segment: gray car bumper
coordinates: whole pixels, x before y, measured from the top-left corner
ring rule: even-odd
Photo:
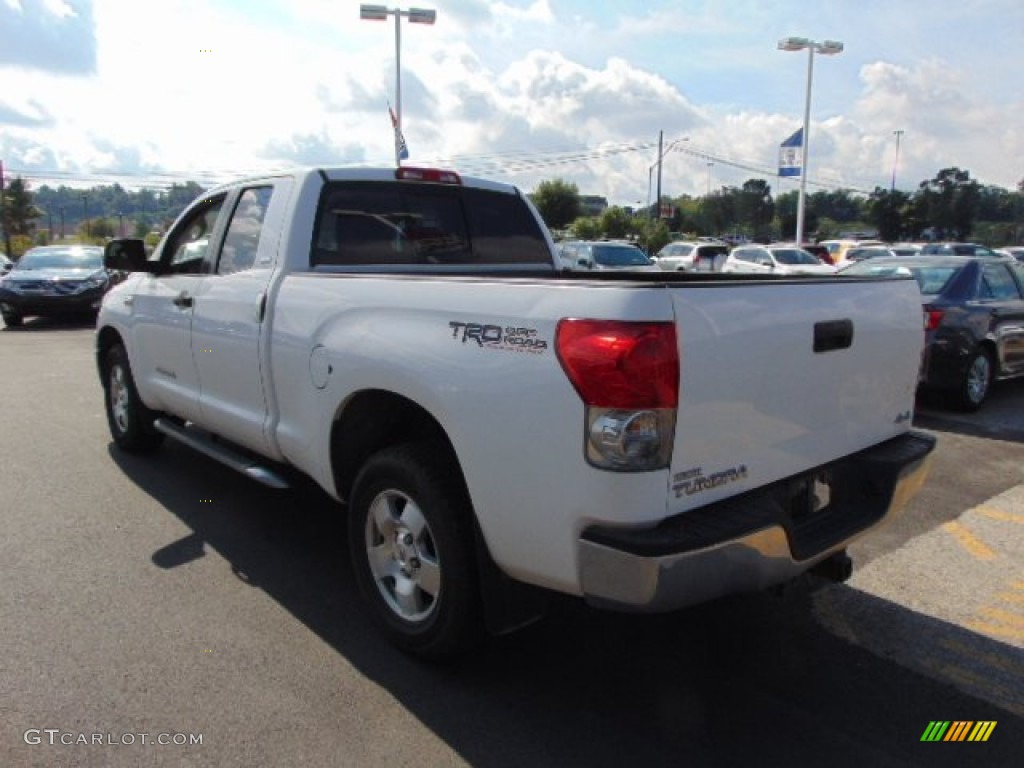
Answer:
[[[650,529],[629,529],[595,526],[583,530],[579,543],[581,582],[585,598],[592,604],[623,610],[654,612],[673,610],[731,594],[760,590],[793,578],[899,513],[924,483],[935,440],[929,435],[910,433],[797,477],[786,479],[759,490],[677,515]],[[827,484],[828,504],[819,507],[813,498]]]

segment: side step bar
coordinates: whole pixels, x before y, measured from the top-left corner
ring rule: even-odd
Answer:
[[[212,458],[257,482],[275,489],[286,489],[291,486],[281,474],[257,462],[255,458],[248,456],[224,443],[216,440],[208,433],[197,428],[190,428],[163,417],[154,420],[154,427],[164,434]]]

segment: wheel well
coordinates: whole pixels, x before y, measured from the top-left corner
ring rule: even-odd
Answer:
[[[97,365],[101,374],[105,374],[106,359],[108,352],[115,346],[124,342],[117,331],[110,327],[104,327],[98,332],[96,345]]]
[[[441,425],[421,406],[395,393],[377,390],[360,392],[348,401],[333,424],[331,435],[331,464],[336,490],[341,498],[348,499],[357,473],[368,457],[387,446],[408,442],[427,440],[438,442],[445,446],[456,463],[454,448]]]

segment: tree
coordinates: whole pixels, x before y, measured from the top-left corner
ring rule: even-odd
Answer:
[[[35,227],[35,221],[41,214],[40,210],[34,205],[32,195],[24,179],[16,176],[3,191],[2,208],[2,216],[0,220],[4,233],[4,251],[11,255],[13,251],[12,238],[20,236],[28,238],[31,243],[31,235]]]
[[[955,167],[939,170],[935,178],[921,182],[917,196],[928,226],[932,228],[936,238],[940,239],[951,238],[955,240],[965,239],[972,231],[978,211],[981,196],[979,183],[971,180],[969,172]]]
[[[775,205],[772,199],[771,188],[764,179],[748,179],[743,185],[741,189],[736,192],[736,209],[738,221],[742,227],[747,227],[757,239],[767,239],[769,235],[768,231],[774,216]]]
[[[582,217],[577,219],[570,225],[574,235],[577,239],[586,240],[591,240],[596,239],[600,236],[601,230],[599,220],[593,217]]]
[[[531,198],[548,227],[552,229],[564,229],[579,217],[581,212],[579,192],[576,185],[560,179],[549,181],[544,181],[540,183]]]
[[[626,237],[632,228],[632,218],[623,207],[613,206],[606,209],[601,215],[599,220],[602,233],[605,237],[619,239]]]
[[[867,205],[867,220],[877,228],[880,239],[891,242],[901,239],[904,235],[904,212],[908,205],[910,198],[908,194],[899,190],[891,191],[877,186],[869,198]]]

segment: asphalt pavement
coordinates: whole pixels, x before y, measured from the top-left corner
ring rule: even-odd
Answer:
[[[0,765],[6,766],[619,766],[650,765],[1007,766],[1024,755],[1024,573],[1024,382],[1001,385],[984,413],[965,417],[925,404],[916,423],[940,437],[932,476],[900,521],[853,547],[857,571],[846,585],[803,584],[780,592],[737,597],[667,616],[627,616],[591,610],[573,599],[552,597],[548,618],[523,631],[493,640],[482,652],[452,666],[420,665],[383,644],[361,608],[348,568],[342,509],[313,487],[273,493],[176,444],[147,459],[124,456],[110,445],[88,327],[30,320],[21,331],[0,330],[0,509],[6,533],[0,540]],[[995,722],[986,742],[921,742],[932,721]]]

